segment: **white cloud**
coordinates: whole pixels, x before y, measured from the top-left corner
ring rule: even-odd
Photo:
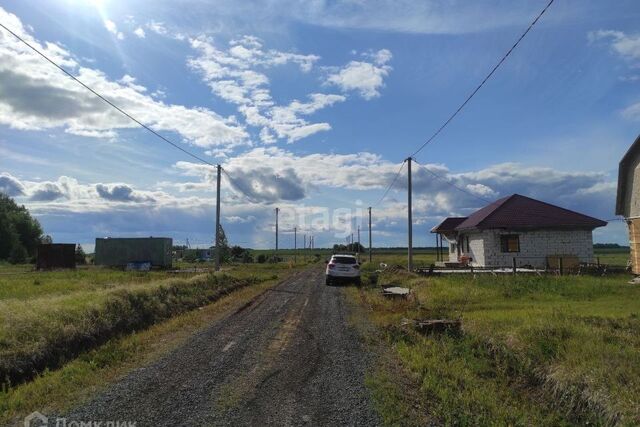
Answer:
[[[308,115],[339,102],[343,102],[346,98],[342,95],[314,93],[309,95],[310,100],[306,103],[295,99],[289,105],[277,106],[273,100],[269,88],[269,79],[263,71],[272,67],[289,63],[297,64],[302,72],[309,72],[319,57],[315,55],[303,55],[295,53],[264,49],[261,41],[253,35],[230,41],[228,50],[220,50],[210,38],[202,36],[191,40],[191,45],[199,54],[188,61],[189,66],[200,74],[209,86],[213,94],[227,101],[238,105],[238,111],[244,115],[247,125],[261,128],[259,135],[262,142],[266,144],[274,143],[278,139],[285,139],[289,142],[294,142],[319,132],[330,130],[331,126],[327,123],[310,123],[300,116]]]
[[[124,39],[124,35],[122,32],[118,31],[116,24],[112,21],[106,18],[103,22],[106,29],[115,36],[116,36],[117,39],[122,40]]]
[[[446,166],[437,164],[415,165],[413,171],[413,187],[415,196],[417,217],[431,216],[466,215],[491,200],[517,193],[604,217],[611,216],[614,193],[611,189],[615,184],[608,180],[606,174],[598,172],[567,172],[541,167],[534,167],[513,163],[504,163],[474,171],[452,174]],[[365,152],[345,155],[320,153],[300,156],[276,147],[260,147],[228,160],[223,166],[238,181],[243,181],[242,186],[237,186],[238,191],[247,193],[251,200],[271,203],[278,200],[278,194],[296,194],[288,200],[302,200],[319,188],[339,188],[351,191],[384,190],[394,179],[398,166],[383,159],[377,155]],[[400,202],[396,202],[397,192],[406,192],[406,168],[380,209],[389,217],[401,217],[407,212],[403,194]],[[207,182],[214,183],[211,167],[180,161],[175,167],[190,176],[200,176]],[[283,188],[269,190],[262,198],[257,187],[251,187],[258,179]],[[457,190],[453,185],[465,189],[467,193]],[[427,169],[442,178],[437,180]],[[381,194],[375,193],[370,198],[377,199]],[[291,190],[293,184],[297,186],[297,193]],[[282,171],[296,171],[291,174],[282,174]],[[259,173],[252,172],[258,165]]]
[[[368,203],[377,201],[383,189],[393,180],[398,166],[370,153],[342,155],[321,153],[301,156],[273,147],[260,147],[226,161],[223,166],[233,180],[223,179],[222,196],[225,229],[232,238],[254,241],[263,248],[271,243],[274,203],[282,209],[282,230],[298,224],[300,232],[324,233],[322,241],[335,242],[335,232],[349,228],[352,220],[363,219]],[[20,191],[15,197],[39,217],[45,219],[45,230],[55,232],[62,229],[71,234],[85,225],[91,239],[77,241],[90,241],[95,235],[126,234],[158,235],[164,233],[182,238],[200,230],[210,230],[215,203],[215,169],[210,166],[179,161],[174,167],[185,177],[192,177],[194,182],[161,183],[153,190],[145,190],[126,183],[80,183],[73,178],[61,177],[54,181],[35,181],[21,180],[6,173],[0,173],[0,186],[8,184]],[[515,193],[519,193],[605,219],[612,215],[615,185],[606,174],[597,172],[571,172],[507,163],[461,173],[451,173],[446,166],[436,164],[414,165],[414,218],[417,226],[426,231],[447,215],[467,215],[487,203],[452,187],[447,181],[480,197],[491,200]],[[376,235],[384,237],[386,243],[402,242],[406,215],[406,176],[404,172],[383,203],[375,208],[374,225]],[[339,196],[326,206],[305,205],[313,193],[334,193],[326,189],[349,192],[346,200]],[[440,175],[443,179],[436,179],[426,169]],[[341,209],[343,217],[334,217]],[[327,217],[331,211],[334,221]]]
[[[137,37],[141,38],[145,38],[146,36],[146,34],[143,28],[141,27],[137,27],[133,32]]]
[[[640,33],[632,34],[625,33],[621,31],[609,30],[599,30],[588,33],[588,38],[591,43],[599,41],[603,41],[608,43],[611,51],[623,59],[630,63],[630,67],[635,71],[640,65]],[[640,102],[631,105],[622,110],[621,115],[628,120],[640,121]],[[634,75],[622,77],[622,81],[636,82],[640,76]]]
[[[358,91],[362,97],[368,100],[380,96],[379,89],[384,86],[384,79],[392,69],[387,63],[391,60],[392,56],[391,52],[387,49],[383,49],[372,55],[372,62],[354,61],[349,62],[346,66],[331,74],[326,79],[326,83],[336,85],[344,91]]]
[[[433,33],[440,34],[467,33],[505,26],[515,25],[524,25],[533,14],[539,11],[540,5],[525,1],[509,1],[509,8],[489,7],[483,2],[457,2],[434,0],[415,1],[411,0],[386,0],[314,2],[312,8],[306,4],[286,0],[276,2],[288,8],[288,13],[294,14],[299,20],[329,27],[365,29],[417,33]]]
[[[627,34],[621,31],[607,30],[599,30],[588,33],[588,37],[591,42],[603,40],[609,42],[612,51],[625,59],[635,61],[640,59],[640,34]]]
[[[12,197],[22,195],[24,194],[24,187],[20,181],[15,177],[8,173],[0,173],[0,193],[2,193]]]
[[[282,31],[290,23],[300,23],[331,28],[347,28],[429,34],[466,34],[491,29],[516,26],[525,27],[542,6],[539,2],[528,0],[512,0],[507,3],[500,1],[468,2],[445,0],[335,0],[331,1],[323,0],[306,1],[294,0],[270,0],[267,7],[263,1],[253,0],[217,0],[213,9],[200,0],[189,2],[196,5],[209,27],[221,32],[234,33],[252,31],[269,32]],[[571,18],[582,17],[593,12],[593,7],[570,8]],[[568,14],[562,8],[555,8],[550,14],[545,16],[545,20],[559,20]]]
[[[114,138],[118,129],[137,128],[136,124],[104,103],[75,82],[65,76],[2,29],[0,38],[0,123],[16,129],[39,130],[62,128],[68,133],[84,136]],[[111,80],[100,70],[80,66],[72,54],[59,44],[38,41],[23,26],[17,17],[0,8],[0,21],[6,22],[22,37],[73,73],[82,81],[137,118],[157,131],[177,132],[187,143],[203,147],[234,146],[246,143],[248,134],[231,118],[227,119],[206,108],[189,108],[179,105],[164,103],[147,94],[146,88],[135,83],[135,79],[127,75],[118,81]]]
[[[631,105],[625,108],[622,112],[622,116],[627,119],[636,121],[640,121],[640,102]]]
[[[147,22],[146,27],[153,32],[160,35],[166,35],[168,32],[163,22],[160,22],[152,21],[148,23]]]
[[[1,173],[0,178],[0,190],[2,190],[3,177],[10,178],[12,182],[20,190],[19,194],[14,191],[14,196],[26,198],[27,205],[47,211],[47,206],[57,210],[68,210],[74,212],[101,211],[126,205],[161,206],[166,205],[173,205],[183,198],[177,198],[165,192],[140,190],[129,184],[123,183],[109,183],[83,184],[74,178],[63,176],[54,181],[40,181],[20,180],[6,173]]]

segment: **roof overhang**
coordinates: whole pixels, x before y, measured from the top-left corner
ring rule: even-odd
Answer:
[[[625,206],[624,206],[627,187],[627,179],[626,179],[629,166],[632,164],[634,159],[636,158],[640,151],[640,134],[629,148],[619,163],[617,193],[615,215],[625,215]]]

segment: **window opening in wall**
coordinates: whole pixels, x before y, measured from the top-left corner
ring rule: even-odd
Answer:
[[[520,252],[519,235],[500,235],[501,247],[501,252],[507,253]]]

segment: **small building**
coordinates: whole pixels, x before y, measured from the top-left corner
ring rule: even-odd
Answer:
[[[616,204],[616,215],[622,215],[628,224],[629,234],[631,266],[633,274],[640,274],[640,135],[630,147],[619,163],[618,180]]]
[[[196,248],[194,249],[188,249],[185,251],[184,258],[188,258],[192,257],[198,261],[211,261],[215,249],[208,249]]]
[[[57,269],[72,269],[76,267],[76,257],[75,259],[76,244],[58,243],[50,243],[48,244],[40,244],[37,246],[36,259],[36,267],[38,270]]]
[[[448,263],[470,265],[481,267],[511,267],[515,258],[517,266],[531,266],[537,268],[555,267],[561,256],[568,268],[570,263],[593,262],[593,248],[592,233],[593,229],[606,225],[604,221],[582,214],[521,195],[515,194],[495,201],[467,217],[449,217],[432,229],[431,233],[437,233],[448,242]]]
[[[95,251],[95,264],[100,265],[114,267],[125,267],[129,264],[134,263],[150,263],[152,267],[171,268],[172,264],[172,239],[161,237],[149,237],[147,238],[96,238]]]

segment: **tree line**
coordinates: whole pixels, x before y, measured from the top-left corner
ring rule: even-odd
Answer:
[[[0,192],[0,261],[7,261],[14,264],[35,262],[37,248],[40,243],[52,243],[52,239],[49,235],[44,235],[43,230],[38,220],[31,215],[25,206],[17,204],[12,198]],[[86,264],[86,255],[80,245],[76,246],[76,264]]]
[[[0,193],[0,260],[8,261],[14,263],[23,263],[32,260],[36,254],[37,245],[40,243],[43,236],[43,231],[39,222],[31,216],[28,210],[23,206],[17,205],[13,199],[6,195]]]

